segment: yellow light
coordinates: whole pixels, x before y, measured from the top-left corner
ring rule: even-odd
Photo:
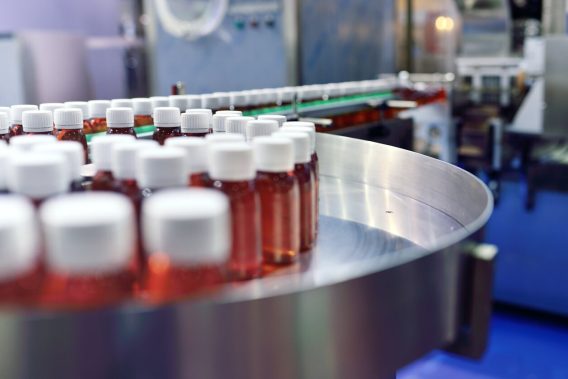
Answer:
[[[454,27],[454,20],[450,17],[442,16],[438,16],[435,21],[435,26],[438,31],[452,31]]]

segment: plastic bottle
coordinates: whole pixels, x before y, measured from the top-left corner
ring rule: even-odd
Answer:
[[[144,244],[148,257],[147,273],[145,277],[144,286],[148,300],[153,303],[168,301],[203,293],[224,282],[224,271],[229,255],[231,241],[230,232],[229,202],[226,196],[216,191],[205,189],[185,189],[183,190],[168,190],[157,194],[143,204],[143,226]]]
[[[274,264],[287,264],[296,261],[300,248],[300,205],[298,181],[294,173],[294,149],[292,141],[286,138],[270,137],[258,137],[253,142],[255,153],[255,160],[257,172],[256,183],[260,197],[261,211],[263,258],[265,263]]]
[[[70,185],[70,174],[64,157],[59,154],[51,154],[32,152],[15,152],[10,155],[7,170],[7,186],[10,193],[18,194],[27,197],[37,206],[50,197],[59,195],[68,192]]]
[[[186,167],[188,175],[188,179],[187,182],[189,186],[202,187],[208,187],[210,181],[207,173],[208,163],[208,143],[203,138],[185,137],[180,137],[176,138],[171,138],[166,141],[165,145],[169,147],[174,147],[182,149],[185,153],[186,159]]]
[[[33,152],[44,153],[61,154],[65,161],[70,182],[69,191],[74,192],[79,192],[83,191],[83,179],[81,175],[81,167],[85,164],[85,160],[83,146],[79,143],[75,141],[62,141],[57,143],[53,143],[34,145]]]
[[[278,127],[282,127],[283,124],[287,121],[287,117],[283,115],[278,115],[269,114],[265,115],[260,115],[258,116],[258,120],[272,120],[277,122],[278,123]]]
[[[177,137],[181,136],[181,118],[179,109],[176,107],[159,107],[154,110],[153,118],[156,129],[153,135],[153,140],[157,141],[161,145],[163,145],[166,139],[172,137]]]
[[[234,280],[245,280],[257,277],[261,274],[261,251],[260,206],[258,193],[255,182],[255,171],[252,147],[244,143],[220,143],[210,145],[209,162],[209,175],[212,181],[211,187],[225,193],[229,198],[231,210],[231,220],[232,238],[231,253],[228,268],[230,278]]]
[[[293,141],[294,145],[295,163],[294,174],[298,180],[300,192],[300,250],[304,252],[312,249],[314,245],[316,237],[317,220],[316,205],[315,178],[310,165],[310,140],[308,134],[297,132],[278,132],[273,134],[275,136],[289,138]]]
[[[136,138],[136,134],[134,130],[134,114],[132,108],[122,107],[118,107],[116,108],[112,107],[107,109],[106,113],[107,127],[107,135],[129,135]]]
[[[154,109],[158,107],[169,107],[169,100],[167,96],[152,96],[154,97],[150,97],[150,100],[152,105],[152,109]]]
[[[0,113],[0,141],[4,141],[7,142],[11,139],[10,138],[9,115],[5,113],[1,112]]]
[[[134,105],[133,104],[133,100],[131,99],[112,99],[110,105],[110,107],[115,108],[128,108],[133,109]]]
[[[40,210],[40,217],[43,229],[45,248],[47,274],[44,283],[40,303],[48,307],[80,309],[111,305],[131,297],[135,280],[135,235],[134,212],[128,200],[121,195],[110,193],[83,193],[70,195],[48,201]]]
[[[112,150],[114,144],[125,142],[132,142],[136,141],[135,138],[129,135],[105,135],[95,137],[91,142],[91,157],[97,171],[93,179],[91,189],[94,191],[115,191],[114,178],[111,170],[112,166]]]
[[[81,101],[72,101],[68,102],[64,102],[65,108],[73,108],[80,109],[82,113],[83,123],[83,132],[84,134],[88,134],[92,133],[92,130],[91,125],[89,119],[89,107],[87,102]]]
[[[235,117],[242,116],[242,112],[238,111],[218,111],[213,115],[212,120],[212,127],[214,133],[226,133],[225,127],[225,123],[227,118],[231,117]]]
[[[23,128],[24,135],[54,135],[53,118],[51,111],[27,111],[23,112],[22,116],[22,120]]]
[[[10,135],[11,137],[20,135],[24,135],[22,121],[22,116],[23,112],[27,111],[38,110],[38,107],[35,105],[13,105],[11,108],[11,120]]]
[[[134,126],[137,127],[153,125],[153,120],[152,116],[153,108],[151,100],[146,98],[135,98],[131,101],[133,102],[134,116]]]
[[[210,133],[210,122],[209,124],[210,117],[205,113],[197,113],[185,113],[181,115],[181,131],[183,136],[192,137],[203,137]]]
[[[246,135],[247,141],[252,142],[255,138],[263,136],[269,136],[278,131],[279,127],[277,122],[272,120],[253,120],[248,121],[246,128]]]
[[[107,128],[106,115],[106,111],[111,105],[110,101],[106,100],[92,100],[88,102],[89,115],[91,128],[91,133],[99,133],[106,132]]]
[[[23,197],[15,195],[2,195],[0,199],[0,254],[2,261],[0,268],[0,303],[4,305],[29,305],[34,302],[41,285],[43,272],[40,259],[39,233],[37,229],[35,209],[29,200]]]
[[[169,147],[145,150],[140,152],[138,156],[138,163],[136,169],[136,179],[141,190],[141,195],[143,200],[150,197],[155,193],[163,189],[185,187],[187,186],[187,174],[185,153],[181,149]]]
[[[253,117],[239,116],[233,116],[235,117],[230,117],[225,120],[225,131],[228,133],[234,133],[243,135],[246,140],[246,131],[247,125],[249,121],[253,121],[254,119]]]
[[[212,119],[213,113],[211,109],[201,108],[197,108],[195,109],[188,109],[184,112],[187,114],[193,114],[198,113],[207,115],[207,123],[209,130],[210,134],[212,131]]]
[[[10,148],[14,150],[14,151],[25,152],[33,150],[34,146],[40,144],[47,144],[56,143],[57,139],[51,135],[43,135],[23,136],[15,136],[10,139]]]
[[[88,159],[88,148],[86,138],[83,132],[83,116],[81,110],[76,108],[64,108],[58,109],[54,112],[55,135],[58,141],[74,141],[80,144],[83,150],[83,165]]]

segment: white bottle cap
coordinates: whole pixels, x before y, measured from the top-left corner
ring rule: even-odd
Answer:
[[[134,123],[134,113],[132,108],[124,107],[112,107],[107,109],[106,114],[107,126],[110,128],[124,128],[133,127]]]
[[[64,108],[64,103],[43,103],[39,105],[39,110],[44,111],[48,111],[53,113],[56,109]]]
[[[10,149],[22,152],[31,151],[35,145],[39,144],[56,143],[57,139],[51,135],[25,135],[23,136],[15,136],[10,139]]]
[[[133,101],[130,99],[112,99],[111,102],[111,107],[114,108],[133,108]]]
[[[271,120],[252,120],[247,123],[246,130],[247,141],[251,141],[256,137],[265,136],[269,136],[273,133],[279,130],[278,122]]]
[[[11,124],[14,125],[21,125],[22,123],[22,116],[23,112],[28,111],[38,110],[38,107],[35,105],[13,105],[11,108]]]
[[[187,185],[187,170],[185,164],[186,160],[184,151],[177,148],[167,147],[155,149],[148,149],[140,152],[138,156],[138,163],[136,169],[136,178],[140,188],[144,188],[157,189],[173,187],[182,187]]]
[[[247,103],[252,106],[255,106],[260,104],[260,95],[257,90],[246,90],[248,91],[243,91],[245,94],[247,98]]]
[[[118,194],[104,192],[92,193],[73,194],[49,200],[40,208],[40,217],[43,229],[47,267],[51,271],[73,275],[99,275],[103,273],[113,273],[121,271],[128,267],[133,257],[135,244],[135,230],[134,211],[130,201],[125,197]]]
[[[278,94],[276,90],[272,89],[268,88],[270,89],[263,89],[260,91],[262,99],[262,103],[265,104],[276,104],[278,99]]]
[[[124,135],[114,134],[112,135],[107,135],[97,136],[93,138],[90,145],[92,161],[98,171],[110,171],[112,167],[112,149],[114,144],[125,142],[132,142],[136,140],[132,135]]]
[[[145,249],[151,255],[157,253],[166,254],[173,265],[182,266],[224,264],[229,258],[231,242],[231,230],[229,209],[229,202],[227,196],[217,191],[209,189],[182,189],[164,191],[156,194],[145,201],[142,210],[142,223]]]
[[[276,115],[268,114],[266,115],[259,115],[258,118],[260,120],[272,120],[277,122],[279,127],[283,127],[281,126],[287,121],[287,117],[283,115]]]
[[[151,115],[153,109],[151,100],[147,98],[136,98],[132,99],[134,114],[137,115]]]
[[[48,132],[53,131],[53,117],[51,111],[45,111],[35,110],[33,111],[27,111],[23,112],[22,116],[22,120],[23,130],[25,133],[44,132]]]
[[[201,96],[199,95],[185,95],[186,97],[187,105],[187,109],[189,109],[202,108],[201,101]]]
[[[159,107],[154,109],[153,115],[154,125],[157,127],[180,127],[181,121],[180,110],[176,107]]]
[[[218,104],[219,109],[227,109],[229,108],[231,103],[230,98],[230,93],[217,92],[213,94],[216,96]]]
[[[205,136],[205,141],[210,144],[224,143],[231,142],[245,142],[245,138],[244,136],[240,134],[230,133],[221,133],[217,134],[209,134]]]
[[[11,112],[10,107],[6,107],[0,106],[0,113],[6,113],[10,118],[10,114]]]
[[[208,124],[210,129],[212,125],[212,119],[213,113],[211,109],[197,108],[195,109],[187,109],[185,113],[187,114],[191,114],[198,113],[206,114],[208,118]]]
[[[285,132],[301,132],[306,133],[309,135],[310,139],[310,150],[312,154],[315,152],[316,144],[316,133],[313,128],[302,126],[288,126],[280,129],[280,131]]]
[[[226,119],[230,117],[237,117],[242,115],[242,112],[238,111],[217,111],[214,116],[213,114],[212,120],[212,124],[214,132],[218,133],[222,133],[226,131],[225,128]]]
[[[219,109],[219,105],[218,98],[216,95],[212,94],[206,94],[201,96],[201,108],[212,109],[212,110],[217,109]]]
[[[314,130],[315,131],[316,129],[315,124],[311,122],[303,121],[287,121],[281,126],[284,127],[288,127],[297,126],[304,127],[308,127]]]
[[[68,172],[71,180],[77,180],[81,179],[81,168],[85,163],[85,158],[83,146],[79,142],[73,141],[60,141],[56,143],[35,145],[33,148],[33,152],[44,153],[49,153],[60,154],[65,160]]]
[[[218,143],[209,145],[209,176],[214,180],[239,181],[254,179],[256,174],[252,147],[244,143]]]
[[[276,172],[274,173],[292,171],[294,168],[294,150],[293,143],[289,138],[273,137],[258,137],[253,142],[255,157],[256,170],[266,172]]]
[[[33,199],[43,199],[47,197],[68,192],[70,181],[70,174],[64,157],[60,154],[28,152],[20,153],[11,154],[8,164],[7,171],[7,186],[10,192],[27,196]]]
[[[150,99],[152,106],[153,109],[159,107],[169,107],[169,101],[168,97],[164,96],[153,96],[155,97],[150,97]]]
[[[111,102],[107,100],[92,100],[88,102],[89,119],[90,118],[105,118],[106,116],[106,112],[107,108],[110,108],[111,104]]]
[[[169,98],[169,107],[173,107],[177,108],[180,112],[188,108],[187,101],[187,96],[185,95],[170,95]]]
[[[83,101],[71,101],[69,102],[65,102],[64,104],[65,108],[71,108],[80,109],[82,113],[82,119],[86,121],[89,117],[89,107],[87,102]]]
[[[38,262],[40,249],[39,242],[39,232],[37,227],[35,209],[29,200],[23,197],[15,195],[4,195],[0,197],[0,259],[2,263],[0,266],[0,281],[6,281],[15,278],[32,270]]]
[[[9,133],[9,118],[8,114],[4,113],[5,112],[0,112],[0,134],[5,134]]]
[[[296,91],[294,87],[285,87],[277,90],[277,102],[280,104],[292,102],[294,99]]]
[[[181,131],[185,133],[192,133],[190,132],[199,133],[205,133],[209,131],[209,118],[208,114],[204,113],[185,113],[181,115]]]
[[[234,116],[226,119],[225,122],[225,131],[228,133],[235,133],[240,134],[246,137],[246,129],[248,122],[254,120],[254,117],[238,116]]]
[[[238,107],[247,106],[248,104],[248,97],[246,93],[244,92],[231,92],[230,95],[230,101],[232,106],[234,107]]]
[[[120,180],[129,179],[136,179],[136,167],[138,160],[138,156],[141,151],[153,148],[159,148],[159,144],[155,141],[149,140],[136,140],[138,141],[124,142],[114,144],[112,148],[112,161],[111,166],[113,177]]]
[[[216,115],[227,115],[240,116],[244,115],[242,111],[234,110],[223,110],[215,112]]]
[[[54,110],[54,120],[55,128],[60,129],[83,129],[83,114],[81,109],[75,108],[63,108]]]
[[[294,145],[294,163],[307,163],[311,161],[310,144],[310,139],[308,133],[298,132],[288,132],[280,131],[273,134],[273,136],[287,138],[291,139]]]
[[[186,153],[186,169],[189,174],[198,173],[203,173],[207,172],[208,166],[208,143],[203,138],[189,137],[176,137],[174,138],[170,138],[165,141],[165,146],[180,148]]]

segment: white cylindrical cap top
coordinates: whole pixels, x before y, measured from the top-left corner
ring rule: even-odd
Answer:
[[[8,114],[4,113],[5,112],[0,112],[0,134],[5,134],[9,133],[9,118]]]
[[[226,119],[230,117],[234,117],[241,116],[243,112],[237,111],[219,111],[215,113],[215,114],[212,118],[212,125],[214,132],[219,133],[226,132],[225,127]]]
[[[51,135],[32,135],[28,136],[15,136],[10,139],[10,148],[18,151],[23,152],[32,150],[35,145],[39,144],[56,143],[57,139]]]
[[[231,92],[230,95],[230,101],[232,106],[237,107],[247,106],[248,104],[248,97],[246,93],[242,92]]]
[[[185,113],[181,115],[181,131],[187,133],[192,133],[190,132],[199,133],[205,133],[209,131],[210,125],[210,118],[208,114],[200,112],[193,113]]]
[[[269,136],[280,129],[277,122],[272,120],[252,120],[247,123],[246,130],[246,136],[248,141],[252,141],[254,138],[262,136]]]
[[[306,133],[309,135],[310,139],[310,150],[312,155],[315,151],[316,145],[316,133],[313,128],[302,126],[286,126],[288,127],[281,128],[280,131],[285,132],[301,132]]]
[[[67,192],[70,182],[70,174],[64,157],[60,154],[28,152],[11,154],[7,169],[7,186],[10,192],[27,196],[33,199],[42,199]]]
[[[140,188],[159,189],[173,187],[184,187],[187,183],[187,173],[185,152],[181,149],[170,147],[165,147],[156,149],[148,149],[140,152],[138,156],[138,163],[136,169],[136,179]]]
[[[110,128],[124,128],[133,127],[134,123],[134,113],[132,108],[124,107],[112,107],[107,109],[106,113],[107,125]]]
[[[142,210],[142,222],[145,250],[151,255],[157,253],[166,254],[173,265],[180,266],[207,265],[217,265],[224,264],[229,258],[231,242],[230,208],[227,196],[217,191],[209,189],[181,189],[179,190],[167,190],[156,194],[145,201]]]
[[[201,96],[199,95],[185,95],[186,97],[187,105],[187,109],[189,109],[202,108],[201,101]]]
[[[244,136],[240,134],[230,133],[222,133],[218,134],[210,134],[205,137],[206,142],[210,144],[222,143],[233,142],[244,142],[246,141]]]
[[[152,106],[153,109],[159,107],[169,107],[169,98],[165,96],[153,96],[155,97],[150,97],[150,99]]]
[[[189,114],[194,113],[200,113],[207,114],[209,117],[210,119],[213,115],[213,111],[211,109],[201,108],[196,108],[192,109],[188,109],[184,112]]]
[[[310,139],[308,133],[298,132],[286,132],[280,131],[273,134],[273,136],[287,138],[291,139],[294,145],[294,163],[307,163],[311,161]]]
[[[137,165],[139,152],[145,150],[153,148],[158,148],[159,144],[155,141],[149,140],[138,140],[134,142],[123,142],[113,145],[112,150],[112,161],[111,166],[113,177],[120,180],[131,179],[136,179],[136,167]]]
[[[287,117],[283,115],[275,115],[269,114],[267,115],[259,115],[258,118],[260,120],[272,120],[277,122],[279,127],[283,127],[281,126],[287,121]]]
[[[231,103],[230,98],[230,94],[228,93],[214,93],[217,99],[218,107],[220,109],[227,109],[229,108]]]
[[[75,108],[63,108],[54,110],[54,124],[57,129],[83,129],[83,115],[81,109]]]
[[[133,101],[130,99],[112,99],[111,102],[111,107],[116,108],[133,108]]]
[[[237,116],[241,116],[243,115],[242,111],[234,110],[223,110],[215,112],[216,115],[228,115]]]
[[[291,171],[294,169],[294,152],[293,143],[290,139],[270,136],[272,137],[258,137],[253,141],[256,169],[258,171],[277,173]]]
[[[214,180],[239,181],[254,179],[256,174],[255,168],[254,157],[252,147],[244,143],[217,143],[209,146],[209,176]]]
[[[277,101],[279,104],[293,102],[296,91],[295,88],[291,87],[285,87],[277,90]]]
[[[25,111],[22,115],[22,119],[23,131],[27,133],[48,132],[53,131],[53,116],[51,111],[39,111]]]
[[[44,111],[48,111],[53,113],[56,109],[64,108],[65,107],[64,103],[43,103],[39,105],[39,110]]]
[[[153,118],[155,127],[180,127],[181,121],[180,110],[176,107],[159,107],[154,109]]]
[[[38,262],[40,249],[39,242],[39,232],[37,227],[35,209],[29,200],[23,197],[15,195],[4,195],[0,197],[0,260],[2,263],[0,266],[0,281],[6,281],[27,273],[31,271]]]
[[[40,217],[44,233],[47,266],[51,271],[73,275],[99,275],[103,273],[115,273],[127,269],[133,257],[135,245],[135,231],[134,210],[129,200],[125,197],[118,194],[103,192],[97,193],[79,193],[49,200],[42,207],[40,211]]]
[[[188,108],[187,96],[185,95],[170,95],[169,98],[169,107],[173,107],[177,108],[180,112]]]
[[[208,166],[208,143],[203,138],[189,137],[177,137],[173,138],[170,138],[165,141],[165,146],[180,148],[186,153],[186,167],[188,174],[201,173],[207,172]]]
[[[60,141],[56,143],[35,145],[33,149],[34,152],[43,153],[48,153],[61,154],[65,161],[69,175],[71,180],[77,180],[81,179],[81,168],[85,163],[85,157],[83,147],[79,142],[73,141]]]
[[[82,113],[82,117],[84,121],[85,120],[89,118],[89,107],[87,102],[83,101],[70,101],[64,103],[65,108],[73,108],[80,109]]]
[[[253,117],[239,116],[235,116],[225,119],[225,131],[228,133],[235,133],[240,134],[246,137],[246,131],[247,125],[249,121],[253,121],[254,119]]]
[[[308,127],[314,130],[315,131],[316,129],[315,124],[311,122],[303,121],[287,121],[281,126],[284,127],[288,127],[297,126],[304,127]]]
[[[147,98],[135,98],[133,99],[132,99],[134,114],[137,115],[151,115],[152,113],[153,108],[151,100]]]
[[[212,109],[212,110],[219,109],[219,105],[218,98],[216,95],[212,94],[206,94],[201,96],[201,108]]]
[[[14,125],[21,125],[22,123],[22,116],[23,112],[28,111],[38,110],[38,107],[35,105],[13,105],[11,108],[11,124]]]
[[[113,135],[96,136],[91,142],[91,155],[92,161],[98,171],[110,171],[112,167],[112,149],[114,144],[126,142],[133,142],[137,140],[131,135],[123,135],[115,134]]]
[[[92,100],[88,102],[88,108],[89,118],[105,118],[106,116],[106,112],[107,108],[110,108],[111,104],[111,102],[107,100]]]

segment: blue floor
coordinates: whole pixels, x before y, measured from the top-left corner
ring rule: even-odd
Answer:
[[[400,371],[396,379],[491,379],[495,378],[518,379],[568,379],[568,323],[565,325],[508,313],[496,313],[493,318],[490,344],[485,356],[481,361],[474,361],[460,358],[447,354],[439,352],[434,353]]]

